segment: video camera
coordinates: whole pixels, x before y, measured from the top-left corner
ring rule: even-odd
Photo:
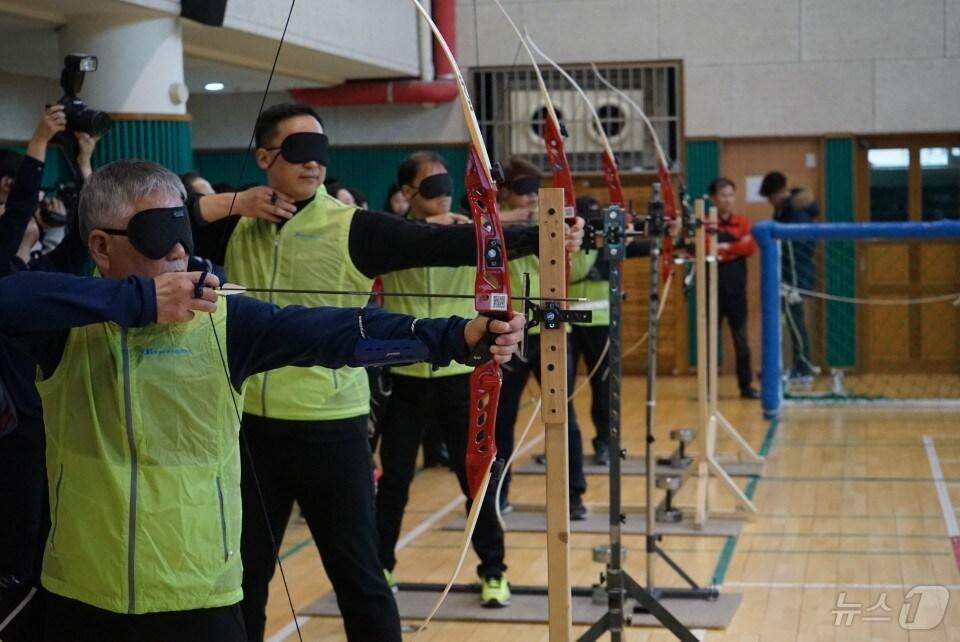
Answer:
[[[63,105],[67,123],[66,130],[54,139],[54,143],[62,145],[64,140],[71,140],[73,132],[84,132],[94,136],[102,136],[112,127],[112,120],[110,115],[105,112],[89,108],[79,96],[86,72],[96,72],[98,64],[97,56],[82,54],[68,54],[64,60],[64,65],[60,79],[60,85],[64,93],[57,103]]]
[[[38,205],[39,212],[45,227],[60,227],[66,224],[71,216],[75,215],[78,207],[80,190],[81,186],[71,179],[58,183],[51,187],[43,189],[46,196]],[[63,203],[66,212],[64,213],[51,208],[47,198],[55,197]]]

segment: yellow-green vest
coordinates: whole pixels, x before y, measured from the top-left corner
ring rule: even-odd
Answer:
[[[44,555],[42,583],[51,592],[117,613],[141,613],[219,607],[237,603],[242,599],[239,422],[234,404],[243,402],[227,379],[209,315],[200,313],[192,322],[127,329],[108,322],[71,329],[57,371],[37,384],[43,403],[46,432],[46,458],[52,524]],[[212,318],[225,350],[226,305],[220,305]]]
[[[277,289],[309,289],[369,291],[373,282],[355,267],[349,254],[349,231],[356,207],[343,204],[327,194],[322,186],[314,200],[281,227],[260,219],[242,217],[229,240],[225,268],[230,281],[244,286]],[[249,377],[247,384],[245,412],[260,416],[289,420],[332,420],[365,415],[369,412],[369,387],[364,368],[343,368],[336,370],[316,366],[311,368],[287,367]],[[363,295],[323,294],[265,294],[253,295],[281,306],[290,305],[348,307],[362,307],[370,297]]]
[[[600,280],[589,280],[588,275],[602,253],[602,250],[592,250],[588,251],[580,250],[572,256],[571,284],[569,290],[569,297],[586,298],[590,302],[582,303],[571,303],[572,308],[592,311],[592,320],[588,323],[576,323],[572,325],[585,326],[609,326],[609,282]]]
[[[528,273],[530,280],[530,295],[537,304],[543,303],[536,298],[540,296],[540,282],[539,257],[535,255],[529,255],[518,258],[508,258],[508,263],[510,275],[511,295],[511,301],[515,312],[522,315],[524,311],[524,303],[522,299],[523,291],[523,274]],[[540,325],[529,329],[529,334],[536,335],[540,333]]]
[[[423,267],[397,271],[381,276],[385,292],[410,293],[459,294],[473,295],[476,267]],[[454,299],[419,297],[392,297],[387,294],[384,298],[384,308],[389,311],[421,318],[447,317],[455,315],[471,319],[475,314],[473,299]],[[420,378],[443,377],[471,373],[473,368],[455,362],[434,371],[431,364],[419,363],[403,366],[391,367],[391,373]]]

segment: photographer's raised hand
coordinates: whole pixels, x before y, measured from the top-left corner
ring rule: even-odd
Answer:
[[[46,108],[41,115],[40,119],[28,144],[26,154],[39,161],[44,162],[47,145],[54,136],[66,129],[66,117],[63,105],[55,104]]]
[[[40,238],[40,227],[34,219],[31,219],[26,228],[19,247],[16,253],[17,258],[23,263],[26,264],[30,262],[32,257],[32,250]]]
[[[93,172],[91,160],[96,147],[97,142],[100,140],[100,136],[94,136],[86,132],[80,132],[78,131],[74,133],[78,144],[77,163],[79,168],[84,178],[88,178]]]

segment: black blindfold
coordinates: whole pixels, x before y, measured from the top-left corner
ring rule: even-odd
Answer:
[[[536,192],[540,189],[540,176],[520,176],[510,183],[510,188],[513,193],[517,195],[524,195]]]
[[[158,260],[167,256],[177,243],[181,243],[188,254],[192,254],[194,247],[189,215],[185,206],[170,208],[161,208],[145,210],[137,213],[130,219],[126,230],[106,229],[101,230],[111,235],[126,236],[134,248],[149,259]]]
[[[324,166],[328,165],[329,155],[328,147],[329,143],[328,137],[323,133],[301,132],[288,135],[283,141],[280,147],[265,148],[269,150],[280,149],[280,154],[289,164],[301,164],[312,161]],[[276,156],[271,163],[275,162]]]
[[[453,189],[453,184],[452,179],[449,173],[432,175],[422,180],[419,187],[419,192],[422,197],[427,200],[443,196],[448,196],[452,195]]]

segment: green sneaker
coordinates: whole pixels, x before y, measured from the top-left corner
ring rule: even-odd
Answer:
[[[398,586],[392,571],[385,569],[383,571],[387,583],[390,589],[394,594],[398,593]]]
[[[484,578],[481,584],[481,606],[485,608],[500,608],[508,606],[510,603],[511,593],[509,583],[503,575],[494,577]]]

